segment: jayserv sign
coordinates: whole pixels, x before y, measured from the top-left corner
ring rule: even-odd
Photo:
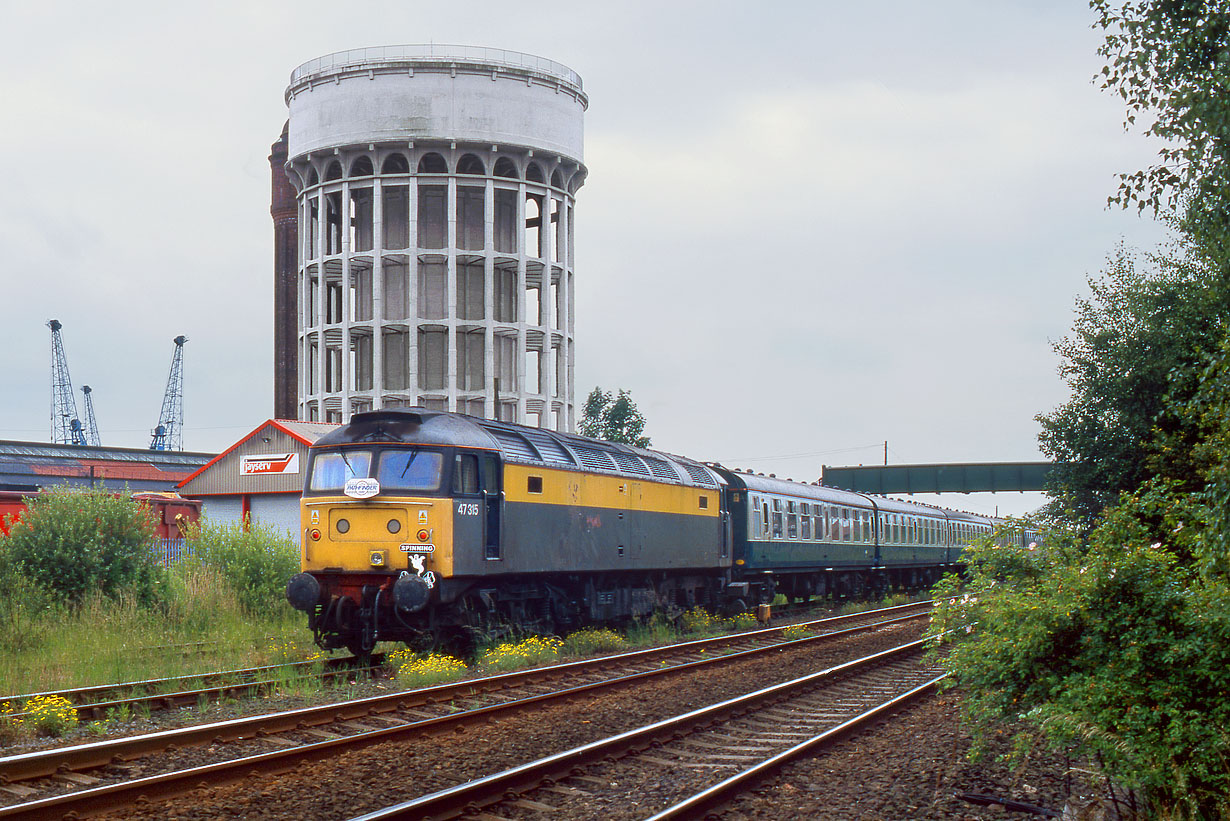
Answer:
[[[286,474],[291,475],[299,473],[299,453],[287,453],[284,454],[248,455],[242,457],[240,465],[242,475],[277,474]]]

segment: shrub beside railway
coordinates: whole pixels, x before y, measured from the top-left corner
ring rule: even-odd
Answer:
[[[263,651],[272,636],[301,634],[301,618],[285,604],[282,587],[297,565],[297,551],[288,538],[257,526],[246,532],[242,528],[205,524],[195,530],[197,557],[163,569],[151,549],[152,533],[143,508],[132,500],[101,492],[59,489],[39,496],[10,536],[0,539],[0,695],[199,672],[205,666],[242,667],[264,663]],[[195,656],[175,649],[176,644],[207,647]]]
[[[152,603],[159,598],[164,577],[150,550],[154,529],[145,510],[136,503],[101,489],[75,490],[61,489],[33,497],[26,512],[4,541],[0,559],[10,573],[25,577],[48,593],[70,604],[80,603],[87,595],[98,593],[110,597],[126,592],[146,603]]]

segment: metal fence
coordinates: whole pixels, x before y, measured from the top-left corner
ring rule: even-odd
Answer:
[[[166,538],[164,539],[155,539],[152,544],[152,552],[157,562],[164,567],[169,567],[186,557],[192,555],[192,550],[183,538]]]

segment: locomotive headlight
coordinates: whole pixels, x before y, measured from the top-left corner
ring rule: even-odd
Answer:
[[[430,538],[430,532],[425,529],[420,529],[417,533],[417,537],[420,542],[427,542]]]
[[[313,528],[309,533],[309,534],[313,541],[319,541],[321,537],[321,530]]]
[[[385,565],[387,561],[387,555],[385,551],[381,550],[369,551],[369,564],[373,567],[381,567]]]
[[[397,519],[390,519],[387,524],[387,528],[389,533],[394,534],[398,533],[401,528],[401,522]]]
[[[343,518],[336,521],[335,526],[339,533],[344,534],[348,532],[350,528],[350,522],[346,519]]]

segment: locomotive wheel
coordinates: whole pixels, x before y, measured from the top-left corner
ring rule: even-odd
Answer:
[[[369,666],[371,657],[372,649],[371,647],[364,648],[363,641],[361,636],[354,636],[348,638],[345,645],[349,652],[353,654],[361,666]]]
[[[749,607],[743,598],[737,598],[727,602],[723,610],[723,615],[727,617],[732,617],[749,611]]]
[[[465,627],[443,628],[438,634],[437,648],[466,661],[472,661],[476,658],[479,641],[478,631]]]

